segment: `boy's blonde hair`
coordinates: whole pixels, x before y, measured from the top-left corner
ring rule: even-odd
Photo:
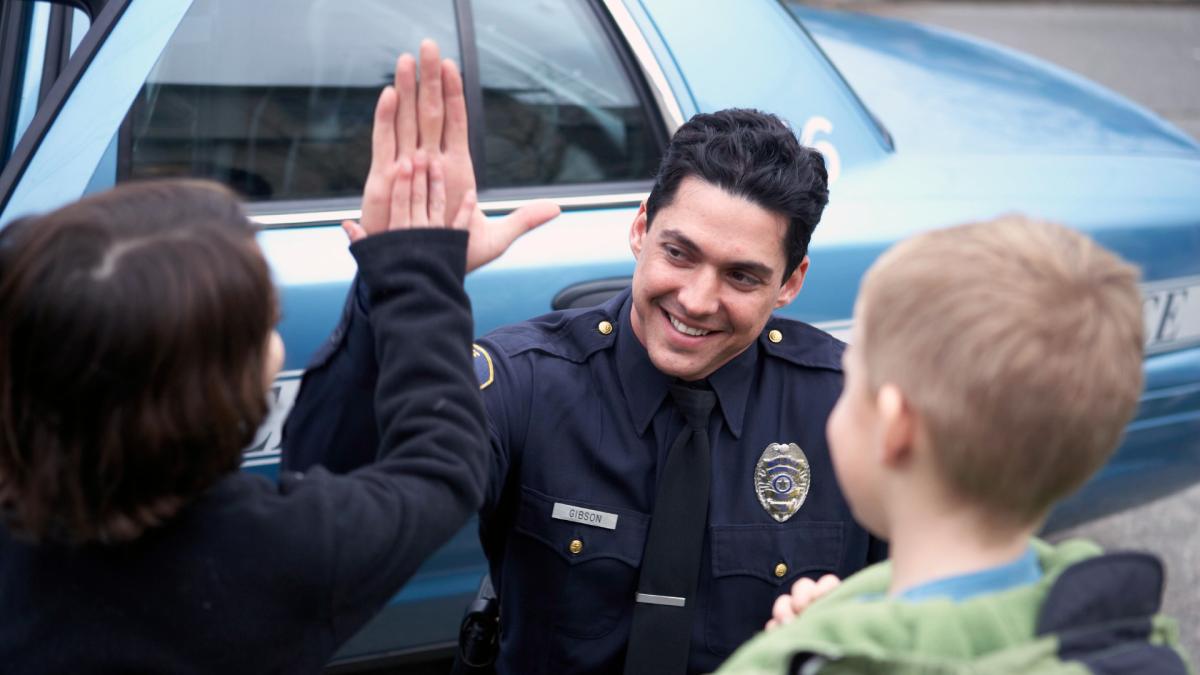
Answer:
[[[1057,501],[1077,488],[1108,459],[1134,412],[1143,382],[1143,322],[1137,270],[1083,235],[1059,225],[1012,215],[993,220],[928,232],[899,243],[884,254],[866,274],[860,294],[860,349],[872,392],[887,382],[899,387],[921,420],[922,442],[928,445],[951,492],[988,510],[1001,521],[1023,525],[1035,522]]]

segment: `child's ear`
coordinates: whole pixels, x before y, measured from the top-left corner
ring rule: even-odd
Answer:
[[[893,384],[885,383],[878,391],[876,403],[881,429],[880,459],[887,467],[897,467],[905,463],[910,459],[916,436],[916,420],[912,410],[900,389]]]

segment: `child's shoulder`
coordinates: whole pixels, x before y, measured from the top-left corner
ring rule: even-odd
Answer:
[[[909,601],[886,597],[891,575],[889,563],[879,563],[852,576],[790,623],[756,637],[736,652],[722,668],[720,673],[779,674],[792,672],[797,658],[811,657],[830,664],[818,672],[898,672],[938,666],[931,671],[948,673],[1063,672],[1067,665],[1060,655],[1065,636],[1087,636],[1079,658],[1088,659],[1088,644],[1095,653],[1119,646],[1147,668],[1143,672],[1188,673],[1173,621],[1158,614],[1162,591],[1162,567],[1155,557],[1141,553],[1103,553],[1097,545],[1080,539],[1053,545],[1034,540],[1034,548],[1045,575],[1039,582],[958,602],[944,599]],[[1138,635],[1113,631],[1113,626],[1128,625],[1128,621],[1139,621],[1146,629]]]

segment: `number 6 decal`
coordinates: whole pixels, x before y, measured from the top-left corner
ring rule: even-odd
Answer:
[[[807,120],[803,127],[800,138],[802,144],[814,148],[824,156],[828,174],[828,182],[831,186],[837,179],[840,174],[840,157],[837,150],[831,142],[827,140],[815,141],[815,137],[818,133],[829,134],[833,131],[833,124],[826,118],[822,116],[813,116]]]

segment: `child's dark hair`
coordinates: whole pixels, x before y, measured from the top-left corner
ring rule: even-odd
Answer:
[[[249,222],[233,194],[215,184],[193,181],[131,183],[38,217],[22,219],[0,232],[0,500],[8,529],[32,539],[74,543],[131,539],[166,518],[240,464],[241,454],[267,413],[265,373],[269,338],[276,312],[275,291]]]

